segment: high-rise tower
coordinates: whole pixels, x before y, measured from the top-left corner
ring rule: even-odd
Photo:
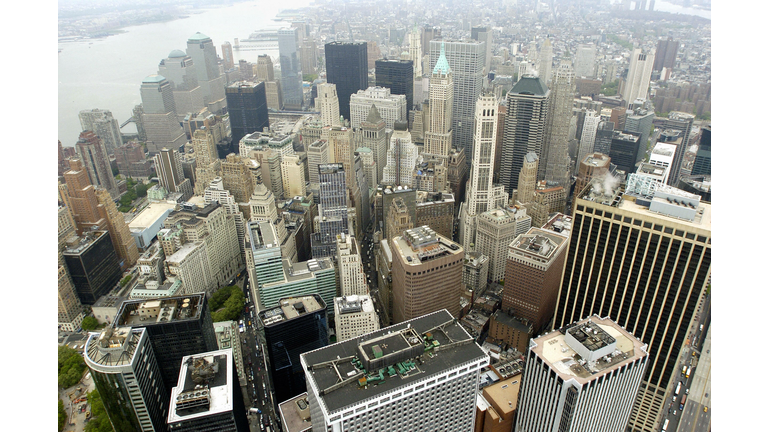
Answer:
[[[107,154],[113,154],[115,149],[123,145],[122,138],[118,121],[114,118],[109,110],[94,109],[92,110],[84,110],[79,113],[79,117],[81,125],[83,131],[92,131],[103,141]]]
[[[547,134],[548,138],[543,149],[544,154],[542,158],[546,163],[544,178],[551,182],[555,182],[567,189],[570,185],[570,172],[571,160],[568,153],[568,140],[574,93],[574,74],[568,62],[562,62],[552,78],[551,95],[551,102],[547,120]],[[546,76],[539,74],[542,82],[546,82]],[[544,43],[548,45],[548,38]]]
[[[317,86],[317,97],[315,100],[315,109],[320,111],[320,115],[322,126],[341,126],[339,107],[339,101],[335,84],[324,83]]]
[[[539,54],[539,62],[538,66],[539,70],[539,77],[543,80],[545,84],[549,86],[552,79],[552,69],[553,51],[551,42],[549,38],[545,38],[545,39],[541,46]]]
[[[225,41],[221,46],[222,60],[225,70],[228,70],[234,68],[234,59],[231,42]]]
[[[114,199],[119,195],[116,183],[110,165],[107,152],[103,142],[93,131],[85,131],[80,134],[76,147],[79,156],[87,169],[91,182],[94,186],[106,189]]]
[[[233,145],[239,145],[241,139],[247,135],[256,132],[262,132],[265,127],[269,127],[269,122],[266,95],[266,88],[264,82],[259,82],[255,83],[251,82],[240,81],[227,86],[226,90],[227,108],[229,113],[232,141]]]
[[[424,153],[431,154],[446,158],[450,152],[453,142],[454,85],[453,74],[445,54],[445,46],[443,42],[440,49],[440,56],[433,69],[430,79],[429,96],[430,104],[429,127],[424,137]]]
[[[297,110],[301,110],[303,103],[302,74],[301,65],[298,52],[298,48],[299,42],[296,28],[284,28],[277,31],[280,58],[281,74],[281,82],[283,94],[283,99],[286,109]]]
[[[595,64],[597,51],[594,44],[580,44],[577,49],[574,67],[574,75],[577,77],[595,78]]]
[[[367,46],[366,42],[350,43],[336,41],[325,45],[325,53],[327,82],[336,85],[339,102],[339,113],[346,119],[350,118],[349,104],[351,95],[368,87]]]
[[[414,66],[418,60],[412,58],[412,60],[390,60],[384,59],[376,60],[375,65],[375,78],[376,86],[388,88],[392,95],[406,95],[406,109],[409,110],[413,109],[414,70]],[[420,53],[420,46],[418,50]]]
[[[211,38],[199,32],[197,32],[188,39],[187,44],[187,53],[192,59],[194,63],[198,79],[198,84],[203,91],[203,96],[204,102],[207,106],[211,107],[211,111],[219,112],[221,110],[215,108],[223,102],[224,102],[225,96],[224,88],[226,83],[224,75],[220,75],[216,50]]]
[[[654,62],[655,52],[646,53],[640,48],[635,48],[631,55],[627,78],[624,89],[622,93],[623,98],[626,102],[627,106],[632,106],[637,99],[647,99],[647,96]]]
[[[385,165],[387,164],[387,152],[388,146],[386,129],[385,128],[386,124],[381,117],[375,104],[373,104],[365,120],[361,124],[362,141],[361,145],[372,150],[374,160],[376,164],[377,174],[377,179],[382,179]],[[373,184],[368,186],[374,187]]]
[[[159,153],[160,149],[165,147],[177,150],[186,143],[186,134],[179,123],[173,92],[170,82],[164,77],[160,75],[150,75],[142,81],[140,90],[142,102],[140,113],[134,115],[140,117],[140,125],[146,135],[148,153],[153,154]]]

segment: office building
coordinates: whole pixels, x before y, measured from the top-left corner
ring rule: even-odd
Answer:
[[[310,416],[309,403],[307,399],[307,393],[305,392],[295,397],[282,402],[278,404],[278,408],[280,415],[281,428],[285,432],[312,432],[312,421]]]
[[[274,225],[277,236],[277,241],[281,249],[281,253],[282,257],[288,259],[292,262],[296,262],[296,246],[294,237],[289,235],[283,217],[278,215],[277,208],[274,195],[264,184],[258,183],[249,203],[250,211],[250,221],[265,221],[270,222]]]
[[[477,252],[466,252],[464,265],[462,275],[462,282],[465,289],[471,290],[474,292],[483,292],[487,286],[488,276],[488,266],[489,260],[487,256]]]
[[[177,384],[183,356],[217,350],[217,344],[205,293],[194,294],[150,300],[130,300],[123,302],[111,327],[116,330],[123,327],[144,328],[156,358],[162,382],[167,390]]]
[[[300,47],[300,58],[302,73],[305,74],[317,74],[318,56],[318,52],[316,44],[313,38],[309,37],[305,37],[301,40]]]
[[[191,57],[180,50],[172,50],[166,58],[160,61],[157,74],[166,78],[171,88],[174,101],[177,117],[180,121],[189,113],[197,112],[205,106],[203,90],[199,85],[195,64]]]
[[[63,331],[74,332],[79,329],[83,319],[85,316],[82,305],[77,295],[73,282],[63,257],[60,253],[60,262],[58,266],[58,323],[59,329]]]
[[[674,41],[670,35],[667,40],[658,39],[655,56],[653,63],[653,70],[661,72],[665,68],[670,70],[674,68],[677,54],[680,42],[678,41]]]
[[[112,115],[111,111],[98,109],[80,111],[79,116],[82,131],[92,131],[100,138],[106,150],[106,154],[113,154],[115,149],[123,145],[122,137],[118,121]]]
[[[406,187],[410,187],[414,185],[413,177],[414,171],[419,155],[418,149],[411,139],[411,135],[407,129],[407,124],[398,122],[395,129],[392,133],[390,138],[389,147],[386,154],[386,165],[383,170],[382,183]]]
[[[577,48],[574,65],[574,73],[575,77],[580,77],[595,78],[595,73],[597,49],[594,44],[580,44]]]
[[[420,226],[427,225],[437,233],[449,239],[453,239],[455,204],[455,195],[447,192],[438,192],[416,191],[415,209],[414,226]]]
[[[525,155],[523,162],[523,165],[518,178],[518,185],[516,201],[525,204],[532,202],[537,183],[536,179],[538,170],[539,159],[535,152],[530,152]]]
[[[225,70],[233,69],[235,65],[231,42],[225,41],[221,46],[222,58],[222,62]]]
[[[334,309],[335,329],[338,342],[342,342],[380,329],[379,319],[370,296],[367,294],[363,295],[350,295],[334,298]]]
[[[702,175],[709,176],[711,175],[711,125],[708,125],[701,128],[701,135],[695,160],[691,172],[691,176],[698,176]]]
[[[320,112],[320,118],[323,126],[341,126],[341,123],[339,109],[339,101],[335,84],[324,83],[317,86],[317,97],[315,100],[315,109]]]
[[[146,135],[144,139],[140,136],[141,141],[147,140],[147,149],[150,154],[156,154],[165,147],[177,150],[186,143],[186,135],[179,123],[178,115],[171,85],[167,79],[160,75],[151,75],[142,80],[140,91],[142,102],[141,106],[143,111],[133,115],[140,117],[141,127]]]
[[[533,326],[534,333],[539,333],[552,318],[559,290],[567,245],[567,237],[538,228],[531,228],[524,234],[517,237],[509,244],[505,269],[504,286],[502,297],[502,309],[506,311],[513,309],[516,316],[528,320]]]
[[[264,81],[275,81],[274,70],[274,66],[270,56],[266,54],[258,55],[256,66],[256,76],[259,80]]]
[[[221,163],[221,175],[223,182],[223,187],[230,191],[237,203],[245,203],[249,201],[254,191],[255,185],[255,181],[251,173],[249,160],[231,152]]]
[[[491,62],[493,53],[492,46],[493,46],[492,42],[493,30],[487,27],[471,27],[471,39],[480,42],[485,42],[485,46],[486,50],[485,55],[484,71],[487,76],[491,71]]]
[[[152,162],[145,157],[143,146],[136,141],[132,141],[114,149],[115,160],[118,167],[118,171],[122,176],[142,180],[152,178]]]
[[[332,304],[334,298],[338,292],[336,267],[333,262],[333,258],[326,257],[322,258],[315,258],[302,262],[292,262],[288,259],[282,258],[282,273],[280,278],[274,282],[267,282],[261,288],[259,300],[263,309],[269,309],[278,306],[280,298],[291,296],[303,296],[317,294],[328,304]],[[333,313],[330,309],[327,314],[332,317]]]
[[[376,86],[381,87],[388,88],[392,95],[404,95],[406,99],[406,109],[409,110],[413,109],[414,103],[413,91],[414,87],[414,76],[421,77],[421,55],[417,57],[413,57],[409,60],[380,59],[375,61],[375,78]],[[420,46],[410,46],[409,51],[421,51]],[[419,73],[416,75],[415,66],[419,62]]]
[[[167,431],[166,417],[168,413],[168,394],[163,381],[159,378],[161,370],[155,355],[156,351],[150,341],[149,331],[144,327],[110,326],[98,333],[91,333],[84,347],[83,355],[110,422],[115,429],[148,432]]]
[[[651,75],[654,63],[654,59],[655,55],[654,51],[646,53],[640,48],[634,48],[631,55],[627,78],[624,88],[622,90],[622,96],[629,108],[633,105],[637,99],[643,100],[647,99]]]
[[[283,159],[282,166],[283,188],[285,196],[293,197],[298,196],[306,196],[307,194],[305,172],[305,167],[307,163],[306,155],[302,154],[300,155],[295,155],[285,156]]]
[[[84,305],[92,305],[102,296],[106,294],[116,286],[121,277],[121,270],[120,263],[108,231],[94,230],[89,230],[80,237],[76,237],[67,242],[67,246],[63,251],[63,257],[79,300]]]
[[[533,200],[527,205],[529,214],[531,218],[531,223],[533,227],[542,227],[549,221],[552,214],[565,212],[568,195],[569,191],[560,186],[555,186],[551,185],[546,181],[540,181],[538,184],[533,196]]]
[[[528,351],[522,385],[515,431],[520,432],[567,431],[601,431],[622,432],[626,430],[628,418],[645,370],[649,362],[648,346],[609,318],[594,316],[564,327],[533,340]]]
[[[409,49],[409,57],[412,62],[413,72],[413,81],[422,79],[423,73],[422,63],[423,57],[422,40],[419,27],[414,26],[413,30],[408,33]],[[409,105],[409,109],[411,109],[413,105]]]
[[[340,115],[346,119],[350,119],[350,96],[360,90],[368,89],[368,57],[366,42],[349,43],[336,41],[325,44],[326,75],[328,84],[336,84]]]
[[[478,215],[477,220],[477,229],[475,251],[489,257],[488,279],[493,282],[497,282],[503,279],[504,275],[509,244],[519,235],[526,232],[531,226],[531,217],[527,215],[525,209],[516,207],[512,208],[507,207],[487,211]]]
[[[581,138],[579,144],[577,162],[580,163],[590,154],[596,152],[595,147],[595,143],[600,120],[600,114],[596,111],[587,109],[583,122]]]
[[[327,141],[323,140],[316,140],[307,146],[307,160],[309,175],[309,187],[310,191],[319,191],[319,172],[318,167],[321,165],[330,163],[330,150]]]
[[[393,321],[399,323],[442,309],[447,309],[458,315],[460,307],[459,298],[462,288],[461,278],[464,255],[464,249],[447,238],[438,234],[427,226],[422,226],[405,231],[402,235],[393,236],[390,241],[393,259],[392,264]]]
[[[593,178],[603,177],[609,173],[611,169],[611,159],[607,155],[596,152],[586,156],[579,164],[578,174],[574,188],[573,195],[574,197],[578,196],[583,189],[591,182]]]
[[[385,122],[387,129],[394,129],[396,122],[407,122],[407,104],[405,95],[399,94],[392,94],[389,88],[378,86],[357,91],[350,96],[349,108],[350,110],[350,124],[353,129],[360,128],[362,122],[366,120],[373,105],[375,104],[380,116]]]
[[[614,130],[611,142],[611,148],[609,154],[612,163],[616,165],[617,169],[628,173],[635,172],[637,164],[641,161],[644,156],[644,147],[640,142],[640,135],[628,132],[619,132]]]
[[[668,185],[675,187],[680,178],[684,156],[690,144],[691,133],[695,116],[682,112],[674,111],[669,114],[668,118],[659,118],[654,121],[654,125],[658,128],[662,130],[662,136],[666,130],[678,132],[675,144],[677,148],[675,152],[674,159],[670,171]],[[664,138],[660,137],[659,140],[665,142]]]
[[[180,155],[176,150],[163,147],[153,158],[153,160],[160,186],[170,193],[180,193],[182,202],[188,200],[193,194],[194,190],[189,179],[184,178]]]
[[[59,185],[59,199],[71,213],[75,224],[76,232],[79,234],[92,230],[94,226],[100,229],[106,229],[106,222],[99,210],[99,201],[96,195],[96,191],[89,179],[89,176],[80,159],[75,158],[69,160],[70,169],[63,176],[66,183]],[[66,238],[60,238],[59,240],[66,240]]]
[[[119,211],[111,195],[104,189],[96,189],[95,194],[99,203],[99,213],[106,222],[107,231],[109,232],[115,251],[120,261],[121,268],[125,269],[133,266],[139,257],[137,245],[125,220],[123,213]]]
[[[593,153],[601,153],[606,155],[610,153],[610,147],[614,129],[614,123],[611,121],[599,121],[597,129],[593,149]]]
[[[216,149],[216,142],[214,136],[208,128],[204,127],[196,130],[192,133],[191,145],[196,164],[195,171],[195,177],[194,194],[199,196],[204,195],[206,187],[217,177],[221,177],[221,161],[218,157]]]
[[[549,38],[545,38],[541,45],[539,53],[539,76],[548,87],[552,79],[552,72],[553,50],[551,42]]]
[[[320,186],[320,192],[318,209],[319,215],[319,231],[312,234],[313,257],[328,256],[318,248],[326,248],[332,244],[332,254],[335,254],[336,235],[343,233],[349,234],[349,227],[347,205],[347,185],[345,167],[341,164],[326,164],[318,166]],[[326,251],[330,253],[331,249]]]
[[[506,205],[509,197],[501,185],[493,186],[493,177],[497,124],[497,113],[498,103],[492,93],[478,97],[475,113],[475,128],[474,139],[475,151],[470,171],[470,178],[467,186],[466,201],[462,203],[459,211],[460,227],[460,241],[464,248],[470,250],[474,249],[471,245],[475,243],[476,219],[478,214]]]
[[[301,362],[307,378],[307,398],[314,428],[350,431],[376,430],[385,431],[418,430],[457,430],[468,431],[474,429],[475,408],[480,369],[489,364],[489,358],[446,309],[434,312],[366,335],[302,354]]]
[[[181,368],[177,384],[170,392],[170,400],[167,421],[169,431],[184,432],[211,430],[226,432],[245,432],[249,430],[248,422],[242,391],[236,376],[233,349],[222,349],[216,351],[197,353],[183,357],[181,361]]]
[[[301,110],[303,103],[302,72],[299,54],[299,44],[297,28],[281,28],[277,33],[281,71],[281,85],[283,93],[283,100],[287,109],[294,110]]]
[[[574,93],[574,74],[569,62],[562,62],[554,74],[551,84],[551,102],[547,120],[547,142],[543,147],[542,160],[546,162],[544,178],[551,182],[555,182],[568,190],[570,186],[571,161],[568,150],[568,140]],[[546,75],[540,75],[541,82],[546,82]],[[548,45],[548,38],[544,43]],[[551,57],[551,45],[549,49]]]
[[[271,81],[265,82],[265,89],[268,109],[273,110],[279,111],[284,109],[284,100],[281,82],[279,79],[275,81]]]
[[[247,236],[244,242],[246,249],[246,269],[248,273],[251,291],[257,311],[263,309],[262,299],[264,295],[263,288],[265,284],[284,280],[280,243],[277,232],[271,221],[252,221],[247,224]]]
[[[197,81],[203,92],[203,100],[207,107],[213,112],[220,112],[223,107],[225,96],[225,78],[220,72],[216,50],[211,38],[199,32],[197,32],[187,40],[187,53],[192,59],[194,63],[197,76]]]
[[[336,261],[338,268],[340,288],[340,296],[364,295],[368,293],[368,286],[366,282],[366,275],[363,269],[359,247],[355,237],[342,233],[337,235],[336,240]]]
[[[464,150],[467,158],[471,158],[472,154],[473,125],[475,112],[475,104],[481,92],[485,76],[483,72],[486,61],[486,43],[482,41],[441,41],[433,40],[429,42],[430,56],[429,61],[430,69],[433,73],[443,52],[453,76],[454,92],[451,129],[453,133],[453,147],[459,150]]]
[[[240,250],[241,255],[244,255],[245,220],[243,212],[240,210],[240,206],[233,195],[229,190],[225,189],[223,181],[219,176],[209,183],[203,194],[204,202],[206,206],[216,202],[223,207],[228,218],[234,220],[237,236],[237,240]]]
[[[519,174],[523,166],[523,161],[527,153],[534,152],[539,158],[537,179],[543,178],[548,162],[542,158],[549,104],[550,91],[539,78],[524,75],[507,94],[507,113],[505,119],[503,143],[500,171],[500,181],[504,186],[508,194],[512,195],[513,190],[518,188]]]
[[[527,320],[519,317],[509,311],[499,309],[492,313],[489,319],[488,336],[486,340],[491,343],[496,344],[502,348],[513,348],[522,353],[527,351],[530,339],[535,335],[532,324]]]
[[[429,105],[428,126],[424,133],[424,153],[442,158],[446,158],[454,145],[453,140],[454,132],[453,125],[455,92],[454,85],[454,77],[445,54],[444,43],[441,47],[440,56],[436,62],[429,81]]]
[[[699,197],[667,186],[657,189],[652,199],[625,194],[623,186],[615,183],[594,181],[573,201],[574,212],[568,254],[555,313],[554,329],[592,314],[609,316],[641,340],[650,341],[648,367],[629,426],[634,431],[649,431],[657,429],[665,395],[676,384],[677,362],[689,328],[694,320],[696,306],[701,300],[711,273],[711,205],[699,201]],[[590,227],[600,226],[599,234]]]
[[[239,81],[226,87],[226,99],[229,116],[231,132],[231,142],[236,145],[239,145],[241,139],[247,135],[256,132],[262,132],[265,127],[269,127],[269,122],[266,98],[266,88],[264,82],[249,82]]]
[[[368,185],[368,190],[374,190],[379,183],[378,174],[378,168],[374,159],[373,152],[369,147],[358,147],[355,151],[355,158],[360,157],[361,162],[366,184]],[[357,184],[360,184],[359,180]]]
[[[306,391],[305,374],[299,355],[327,346],[329,342],[326,302],[317,294],[307,294],[302,296],[292,296],[280,298],[277,306],[259,312],[260,329],[257,334],[258,341],[264,348],[264,358],[270,382],[274,385],[274,402],[283,401],[294,397]]]
[[[92,131],[85,131],[80,133],[79,138],[76,144],[76,149],[79,157],[87,171],[92,185],[106,189],[114,199],[118,197],[119,193],[115,179],[112,173],[108,154],[103,141]]]
[[[653,123],[655,116],[654,112],[639,108],[635,108],[631,113],[628,113],[625,123],[624,131],[640,134],[640,144],[644,150],[649,143],[649,137],[654,128]]]

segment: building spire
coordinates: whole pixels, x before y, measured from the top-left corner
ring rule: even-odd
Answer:
[[[441,48],[440,55],[437,61],[433,70],[433,74],[441,74],[446,75],[451,72],[447,59],[445,55],[445,45],[444,40],[441,44]]]

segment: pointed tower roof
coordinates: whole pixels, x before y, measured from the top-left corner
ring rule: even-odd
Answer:
[[[439,73],[445,75],[449,74],[451,71],[447,59],[445,55],[445,45],[444,40],[441,44],[441,48],[440,55],[437,61],[433,70],[433,74],[437,74]]]
[[[378,110],[375,105],[376,104],[372,104],[367,117],[365,121],[368,123],[374,124],[378,124],[379,122],[383,120]]]

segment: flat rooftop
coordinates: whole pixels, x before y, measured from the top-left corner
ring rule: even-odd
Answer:
[[[610,319],[596,316],[591,317],[532,340],[530,350],[543,360],[564,380],[574,379],[583,384],[596,379],[610,371],[647,355],[647,346]],[[607,348],[610,352],[593,361],[586,361],[578,351],[584,353],[584,347],[592,353]],[[570,342],[566,332],[582,345]]]
[[[302,363],[308,370],[305,377],[320,390],[319,402],[325,405],[330,416],[350,406],[363,403],[367,400],[417,381],[428,380],[446,370],[464,363],[483,360],[489,358],[447,310],[439,311],[345,341],[302,354]],[[377,366],[369,371],[363,367],[366,361]],[[416,360],[417,355],[421,357],[422,363]],[[365,385],[360,386],[364,378]]]
[[[260,318],[266,327],[310,313],[326,308],[322,298],[318,295],[282,298],[279,301],[279,306],[259,312]]]
[[[129,224],[129,230],[143,230],[153,225],[157,220],[166,216],[175,209],[176,205],[175,203],[161,202],[152,202],[147,206],[133,218]]]
[[[527,233],[519,236],[511,243],[510,248],[520,252],[526,255],[534,256],[540,259],[551,260],[561,245],[565,245],[567,239],[559,235],[537,228],[530,228]]]
[[[516,376],[485,387],[482,392],[484,397],[502,417],[507,418],[517,408],[521,382],[521,376]]]
[[[570,237],[570,233],[572,226],[572,216],[566,215],[562,213],[556,213],[541,229],[552,231],[567,238]]]
[[[278,404],[280,415],[282,422],[282,427],[284,432],[307,432],[312,430],[312,422],[310,417],[309,406],[307,398],[307,391],[301,394]]]
[[[129,365],[133,363],[137,347],[145,328],[133,328],[125,326],[116,328],[108,327],[98,333],[94,332],[90,334],[85,346],[84,351],[86,363],[92,363],[104,367],[117,367]]]
[[[371,313],[374,311],[374,307],[370,297],[370,295],[352,295],[340,297],[336,297],[334,300],[335,304],[335,308],[339,314],[354,313]]]
[[[177,386],[172,389],[167,423],[176,423],[229,411],[233,409],[233,389],[232,377],[234,373],[232,349],[220,350],[183,357]]]
[[[161,324],[172,321],[180,321],[190,319],[197,319],[202,312],[202,308],[205,297],[205,293],[198,293],[184,296],[168,297],[150,300],[130,300],[123,302],[121,307],[113,324],[113,327],[125,326],[139,326],[144,327],[156,324]]]
[[[400,253],[406,263],[410,265],[419,265],[425,262],[441,257],[458,254],[463,252],[463,248],[459,245],[435,232],[435,231],[426,226],[410,229],[405,231],[403,236],[394,237],[391,241],[395,251]]]
[[[267,221],[248,222],[248,228],[250,236],[250,242],[251,248],[255,250],[274,247],[280,247],[280,243],[277,238],[276,231],[273,225]]]

